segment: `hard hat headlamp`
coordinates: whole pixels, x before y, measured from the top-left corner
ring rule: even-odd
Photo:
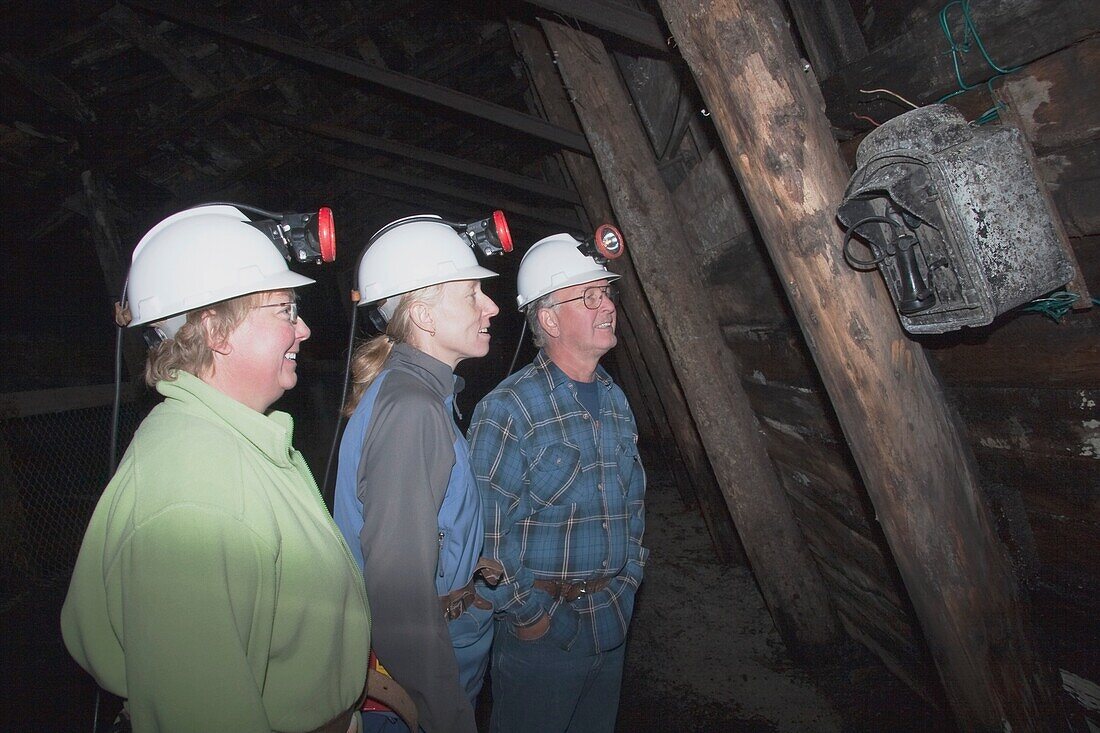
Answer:
[[[512,251],[513,245],[508,225],[503,211],[495,210],[491,217],[466,224],[456,224],[448,222],[451,226],[455,227],[459,234],[474,246],[481,250],[484,255],[489,256]]]
[[[625,251],[625,244],[621,232],[611,224],[605,223],[597,227],[593,236],[583,240],[577,248],[584,255],[590,257],[599,265],[604,265],[610,260],[620,257]]]
[[[375,233],[368,242],[368,246],[393,228],[418,221],[427,221],[438,222],[450,226],[472,249],[479,250],[486,256],[498,255],[504,252],[512,252],[513,243],[503,210],[495,210],[490,217],[467,223],[448,221],[434,215],[422,215],[403,218],[392,222]]]
[[[333,262],[336,256],[335,230],[332,210],[327,207],[321,207],[317,212],[280,214],[238,204],[230,204],[241,209],[268,218],[248,222],[268,236],[288,261],[300,263],[311,263]]]

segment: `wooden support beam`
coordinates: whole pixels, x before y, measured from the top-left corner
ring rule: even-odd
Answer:
[[[877,44],[874,39],[867,39],[874,51],[842,68],[820,84],[830,121],[839,128],[860,129],[860,123],[851,116],[853,112],[869,116],[880,122],[907,111],[908,107],[884,95],[877,102],[873,96],[860,93],[859,89],[887,88],[920,105],[932,103],[958,88],[948,42],[942,31],[937,13],[922,17],[902,35],[886,44]],[[996,63],[1005,69],[1028,63],[1095,33],[1100,24],[1100,4],[1093,0],[1016,0],[1012,2],[971,2],[971,14],[987,50]],[[997,73],[985,63],[977,49],[961,58],[960,67],[967,85],[980,85]],[[958,4],[948,14],[955,37],[961,41],[963,33]]]
[[[337,72],[413,97],[507,127],[550,143],[586,154],[591,154],[583,135],[560,128],[536,117],[419,79],[374,66],[357,59],[303,43],[299,40],[260,30],[213,15],[200,12],[182,4],[159,0],[124,0],[125,4],[159,15],[172,21],[203,29],[217,35],[313,66]]]
[[[659,387],[656,394],[662,403],[672,439],[685,463],[698,506],[708,529],[716,555],[724,563],[742,555],[738,538],[666,349],[632,263],[632,256],[628,244],[626,256],[612,262],[611,269],[621,276],[619,283],[623,309],[629,313],[634,337],[653,379]],[[516,47],[524,60],[537,96],[535,100],[547,118],[562,126],[578,130],[579,125],[543,35],[538,29],[514,22],[509,24]],[[600,223],[616,219],[595,162],[589,158],[564,151],[561,156],[568,172],[584,201],[589,221]]]
[[[150,56],[157,59],[173,76],[191,90],[192,96],[198,98],[210,96],[218,92],[218,84],[200,68],[164,39],[156,34],[155,30],[125,6],[116,4],[101,16],[104,21],[121,36]]]
[[[849,0],[784,0],[790,12],[816,78],[820,80],[827,78],[837,70],[865,56],[868,50],[861,28],[856,20]]]
[[[604,0],[526,0],[531,4],[561,15],[573,18],[600,29],[634,41],[666,55],[669,50],[666,34],[659,20],[646,11],[633,8],[620,2],[608,2]]]
[[[474,203],[478,203],[487,208],[501,209],[508,213],[519,214],[533,220],[562,227],[568,229],[576,229],[578,223],[573,211],[558,210],[531,206],[493,196],[470,192],[460,187],[427,179],[421,176],[415,176],[392,172],[364,162],[321,152],[314,154],[314,159],[333,166],[379,179],[433,192]]]
[[[254,108],[242,108],[242,113],[285,127],[302,130],[318,136],[351,143],[369,149],[469,175],[548,198],[571,204],[580,204],[580,197],[576,192],[542,181],[477,163],[473,161],[432,151],[354,130],[342,125],[314,122],[302,118]]]
[[[620,348],[614,352],[621,371],[631,371],[636,384],[636,395],[629,396],[631,405],[636,415],[641,413],[649,428],[648,439],[661,459],[661,465],[671,472],[682,502],[686,507],[697,507],[694,487],[672,436],[668,419],[662,401],[653,397],[660,394],[646,366],[646,361],[631,321],[631,313],[624,308],[618,310],[617,329],[620,336]]]
[[[733,356],[724,343],[710,305],[699,297],[702,275],[692,258],[670,195],[659,174],[654,155],[636,116],[630,113],[629,97],[611,59],[597,38],[545,20],[542,24],[565,82],[574,95],[574,108],[592,145],[594,155],[635,263],[638,275],[670,353],[678,377],[772,619],[792,654],[799,657],[838,640],[840,629],[825,586],[795,520],[790,504],[767,454],[761,430],[736,373]]]
[[[923,629],[960,729],[968,731],[1062,730],[1054,671],[1039,661],[1026,634],[1020,593],[978,486],[972,456],[921,347],[904,334],[880,280],[855,272],[844,263],[835,212],[847,184],[848,169],[840,158],[813,79],[802,68],[775,0],[660,0],[664,14],[697,81],[819,369]]]

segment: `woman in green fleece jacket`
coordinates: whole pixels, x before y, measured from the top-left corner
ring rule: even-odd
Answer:
[[[354,730],[366,676],[370,621],[362,577],[322,501],[315,482],[300,453],[292,447],[292,418],[267,409],[297,381],[296,358],[310,331],[298,314],[293,288],[313,281],[289,271],[273,243],[232,206],[204,206],[174,215],[150,231],[135,250],[128,287],[134,325],[155,324],[164,340],[150,352],[145,377],[165,398],[143,422],[96,507],[82,545],[60,621],[67,649],[101,686],[124,698],[134,731],[263,733]]]

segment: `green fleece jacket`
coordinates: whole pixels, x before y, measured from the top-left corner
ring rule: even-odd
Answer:
[[[260,414],[235,401],[183,371],[176,380],[157,385],[165,399],[143,422],[96,507],[83,541],[61,617],[64,641],[72,656],[106,689],[126,699],[135,731],[260,733],[312,730],[353,707],[363,690],[368,659],[370,620],[362,576],[325,507],[304,458],[291,447],[292,421],[285,413]]]

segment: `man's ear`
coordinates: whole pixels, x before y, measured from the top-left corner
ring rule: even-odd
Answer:
[[[425,303],[420,301],[416,301],[409,306],[409,317],[417,328],[430,334],[434,335],[436,331],[436,325],[434,321],[434,315],[431,308]]]
[[[552,338],[556,338],[560,332],[560,328],[556,314],[551,308],[542,308],[537,313],[537,318],[541,326],[544,333]]]
[[[214,352],[223,356],[227,356],[231,353],[232,349],[228,342],[228,335],[222,335],[217,333],[217,329],[214,328],[212,320],[216,313],[211,309],[203,312],[201,316],[201,324],[206,342],[208,348]]]

